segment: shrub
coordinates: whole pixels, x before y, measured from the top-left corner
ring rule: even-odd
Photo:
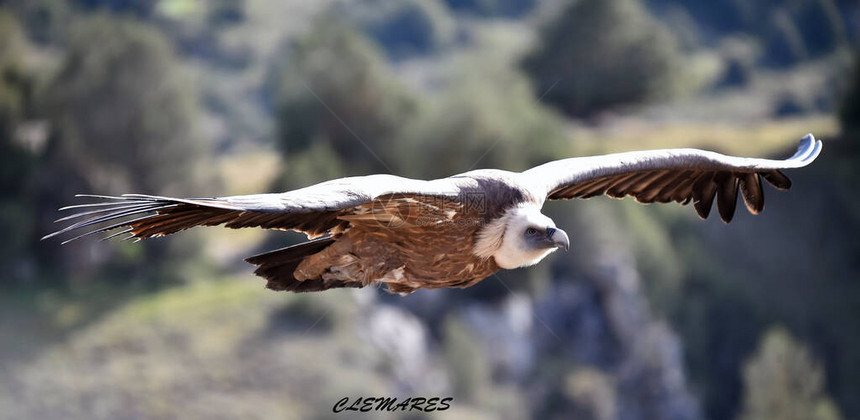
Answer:
[[[671,94],[673,77],[677,73],[680,54],[677,40],[671,33],[650,15],[639,0],[582,0],[571,4],[557,19],[542,29],[540,47],[524,60],[523,65],[528,74],[536,81],[536,93],[571,116],[586,116],[618,106],[641,103]]]
[[[843,418],[838,408],[826,393],[824,370],[812,356],[809,350],[782,328],[771,328],[762,340],[755,356],[748,360],[743,369],[745,392],[743,409],[740,419],[745,420],[766,420],[770,419],[789,420],[835,420]]]

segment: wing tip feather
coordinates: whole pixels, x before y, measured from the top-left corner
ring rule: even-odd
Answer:
[[[811,133],[808,133],[802,137],[798,144],[797,150],[793,156],[787,159],[787,161],[798,162],[797,167],[802,167],[807,165],[816,159],[819,155],[823,147],[823,144],[821,140],[817,140]]]

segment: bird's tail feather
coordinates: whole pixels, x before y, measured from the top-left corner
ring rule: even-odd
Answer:
[[[330,237],[325,237],[247,258],[246,261],[259,267],[253,273],[268,280],[266,287],[272,290],[281,291],[304,292],[310,292],[326,290],[331,288],[352,287],[360,288],[364,285],[359,281],[325,280],[321,278],[304,280],[297,280],[294,275],[294,271],[305,257],[319,252],[336,241]]]

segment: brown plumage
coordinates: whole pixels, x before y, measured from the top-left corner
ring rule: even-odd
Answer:
[[[553,161],[520,173],[497,170],[480,170],[431,181],[414,180],[388,175],[343,178],[284,193],[198,199],[184,199],[143,195],[107,196],[86,196],[110,201],[61,208],[78,212],[57,221],[76,221],[42,239],[73,231],[84,231],[63,243],[92,234],[120,229],[107,238],[125,234],[132,239],[168,235],[194,226],[254,227],[305,232],[312,241],[252,257],[246,260],[258,266],[255,273],[267,279],[269,289],[300,292],[383,284],[392,292],[409,293],[419,288],[468,287],[500,269],[532,265],[557,248],[570,246],[568,236],[539,211],[545,200],[588,198],[604,194],[614,198],[631,196],[641,203],[692,202],[699,217],[707,218],[715,200],[719,215],[727,223],[733,218],[739,191],[748,210],[755,215],[764,209],[763,179],[778,189],[787,190],[791,182],[780,170],[802,167],[816,159],[822,144],[807,134],[793,157],[783,161],[732,157],[694,149],[674,149],[624,153]]]

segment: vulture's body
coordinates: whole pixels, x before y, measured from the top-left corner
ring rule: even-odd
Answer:
[[[557,160],[522,172],[479,170],[432,181],[415,180],[389,175],[374,175],[339,179],[284,193],[200,199],[182,199],[142,195],[115,197],[90,196],[110,201],[66,207],[80,211],[59,220],[77,220],[73,224],[45,238],[75,230],[85,231],[69,241],[97,232],[120,229],[109,237],[125,234],[131,239],[166,235],[195,226],[257,227],[305,232],[312,241],[248,258],[271,289],[300,292],[383,284],[392,292],[409,293],[419,288],[468,287],[499,270],[533,265],[557,248],[568,248],[570,238],[539,210],[547,199],[587,198],[604,194],[617,198],[631,196],[643,203],[675,201],[684,205],[692,202],[698,214],[706,219],[715,200],[721,218],[728,223],[733,217],[739,191],[748,209],[755,215],[763,209],[762,178],[779,189],[789,189],[790,181],[780,170],[802,167],[813,161],[821,150],[821,143],[807,134],[793,157],[783,160],[732,157],[694,149],[669,149]]]

